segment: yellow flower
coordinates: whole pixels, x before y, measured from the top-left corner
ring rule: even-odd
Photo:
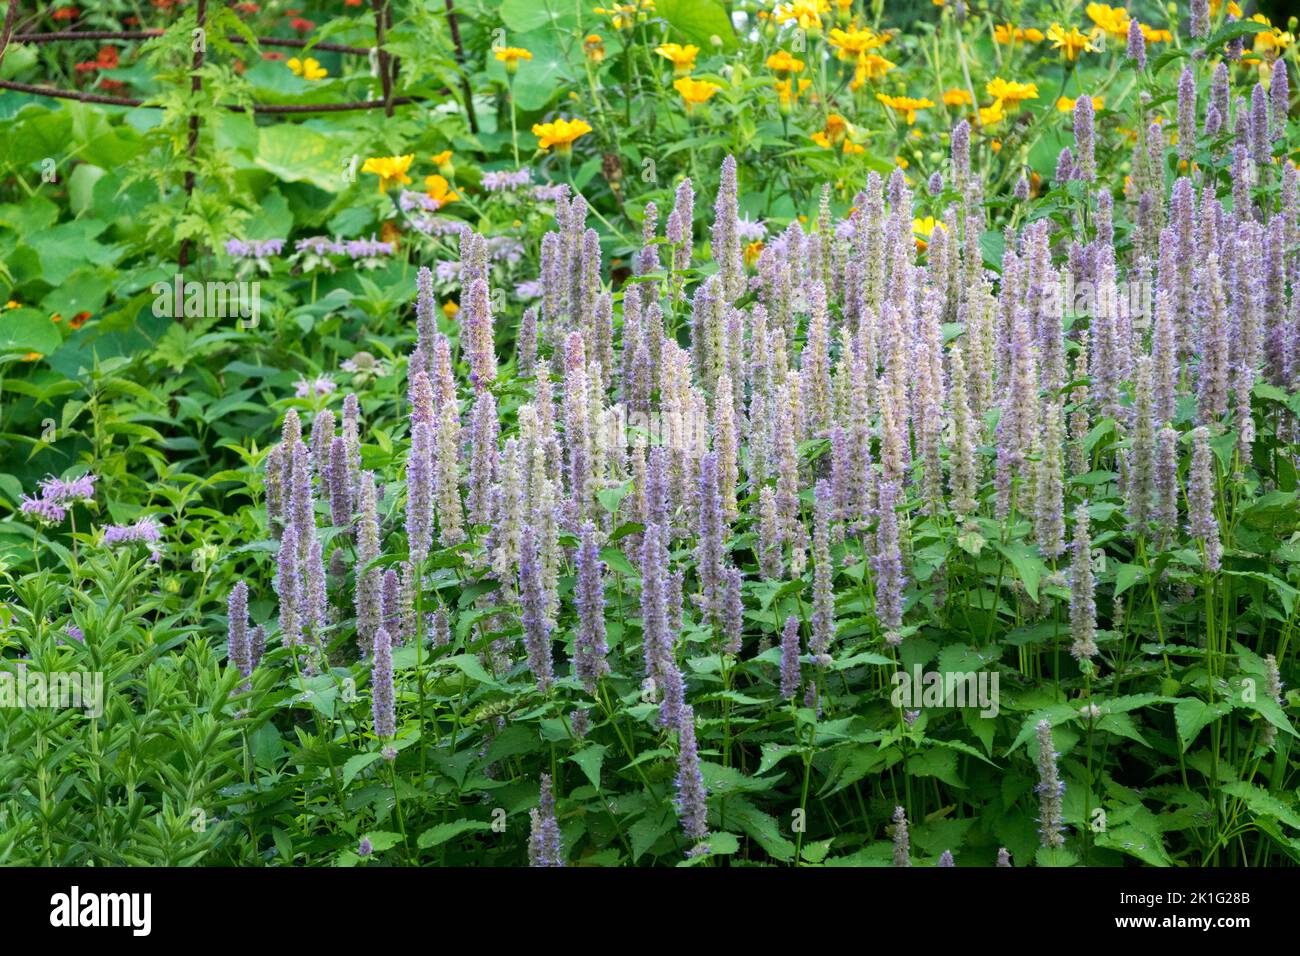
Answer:
[[[904,96],[889,96],[877,93],[876,97],[878,101],[894,110],[904,113],[909,126],[915,122],[916,112],[934,106],[933,101],[925,98],[916,98]]]
[[[946,232],[946,226],[932,216],[927,216],[923,218],[914,218],[913,223],[913,230],[918,251],[924,251],[928,245],[928,240],[936,228]]]
[[[442,306],[442,310],[447,319],[454,319],[459,311],[459,307],[457,303],[449,300]]]
[[[744,263],[749,267],[755,264],[764,247],[764,243],[760,240],[749,243],[745,246],[743,254]]]
[[[1288,47],[1294,39],[1290,33],[1286,33],[1277,28],[1273,28],[1271,32],[1262,32],[1254,34],[1253,47],[1253,52],[1264,56],[1275,57]],[[1249,19],[1272,28],[1271,22],[1263,14],[1257,14]]]
[[[782,49],[767,58],[765,65],[782,77],[792,73],[801,73],[806,64]]]
[[[895,161],[896,165],[901,169],[905,170],[909,167],[909,162],[905,158],[901,156],[896,156]]]
[[[953,88],[945,91],[942,96],[942,100],[945,105],[952,106],[960,106],[969,105],[972,101],[971,95],[967,90],[958,88]]]
[[[520,61],[531,61],[533,57],[532,53],[526,49],[517,47],[493,47],[495,59],[505,64],[505,68],[508,74],[513,74],[518,70]]]
[[[295,57],[289,59],[286,65],[296,75],[310,81],[318,80],[328,76],[328,71],[320,65],[316,59],[309,57],[301,60]]]
[[[994,103],[987,107],[981,107],[978,112],[978,121],[981,128],[995,125],[1002,121],[1006,118],[1002,100],[995,100]]]
[[[812,134],[811,139],[824,149],[834,149],[845,138],[849,128],[848,122],[841,115],[832,113],[827,118],[825,127],[822,131]]]
[[[1168,43],[1172,42],[1172,32],[1166,29],[1159,29],[1153,28],[1145,24],[1138,24],[1147,43]]]
[[[782,24],[792,21],[796,21],[801,29],[814,33],[819,32],[821,28],[821,16],[830,12],[829,4],[824,0],[791,0],[791,3],[779,4],[774,11],[774,18],[778,24]]]
[[[994,153],[1000,152],[1002,145],[1001,141],[995,139],[990,141],[990,146]]]
[[[774,87],[778,93],[781,111],[789,112],[798,99],[811,85],[811,81],[806,79],[799,80],[796,87],[794,80],[789,79],[784,80],[778,80],[774,82]]]
[[[1056,101],[1056,107],[1059,112],[1064,113],[1072,112],[1076,104],[1076,100],[1063,96]],[[1103,97],[1091,97],[1091,98],[1095,110],[1102,110],[1104,103]]]
[[[5,309],[13,309],[21,307],[21,303],[15,300],[11,299],[5,303]]]
[[[840,60],[849,60],[885,45],[890,39],[889,34],[879,34],[867,28],[851,27],[847,30],[836,28],[831,30],[828,35],[828,43],[838,51],[837,55]]]
[[[869,80],[874,81],[883,78],[889,71],[895,67],[894,63],[875,53],[870,53],[859,56],[856,62],[854,79],[850,83],[850,88],[855,91],[859,89]]]
[[[986,83],[986,92],[996,100],[1014,104],[1027,100],[1037,99],[1039,94],[1036,84],[1004,80],[998,76]]]
[[[567,154],[571,151],[572,143],[585,134],[592,132],[592,127],[581,119],[566,120],[561,118],[552,122],[533,125],[532,132],[539,137],[539,149],[546,150],[555,146],[560,154]]]
[[[1061,25],[1055,23],[1049,28],[1047,36],[1052,41],[1054,49],[1063,51],[1068,61],[1074,61],[1080,52],[1098,52],[1099,48],[1091,36],[1081,33],[1077,27],[1071,27],[1068,34]]]
[[[1117,39],[1126,39],[1129,28],[1129,16],[1126,10],[1121,7],[1115,8],[1103,3],[1088,3],[1085,9],[1087,16],[1105,33]]]
[[[1022,29],[1009,23],[994,26],[994,41],[1003,45],[1009,45],[1015,42],[1027,41],[1032,42],[1041,42],[1044,38],[1043,32],[1035,28]]]
[[[449,165],[452,155],[452,150],[445,150],[432,156],[431,161],[440,168]]]
[[[1217,15],[1223,4],[1223,0],[1209,0],[1210,11],[1212,15]],[[1241,9],[1238,4],[1230,1],[1227,5],[1228,12],[1234,16],[1240,17],[1242,13]]]
[[[373,157],[366,159],[361,172],[374,174],[380,177],[379,191],[384,192],[393,184],[406,184],[412,181],[407,173],[414,158],[413,153],[408,155],[387,157]]]
[[[684,77],[675,81],[673,85],[685,101],[688,111],[696,105],[707,102],[712,96],[722,88],[717,84],[706,81],[695,80],[688,77]]]
[[[656,48],[655,52],[671,61],[674,66],[674,72],[680,75],[689,74],[694,67],[696,57],[700,49],[694,45],[681,46],[675,43],[666,43]]]
[[[846,138],[843,144],[843,151],[845,155],[855,155],[865,153],[865,147]]]
[[[605,57],[605,49],[602,38],[596,34],[589,34],[584,40],[584,50],[588,59],[597,64],[603,61]]]
[[[460,198],[458,194],[450,188],[449,182],[442,175],[429,175],[425,180],[427,194],[433,199],[439,208]]]
[[[600,8],[594,8],[594,13],[610,16],[613,27],[617,30],[631,30],[638,21],[645,21],[648,12],[654,12],[653,0],[640,0],[640,3],[630,3],[620,4],[610,9]]]

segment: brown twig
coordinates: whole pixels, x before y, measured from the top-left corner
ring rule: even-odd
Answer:
[[[196,95],[202,91],[201,71],[206,47],[206,24],[207,0],[198,0],[196,8],[196,28],[198,36],[193,52],[192,63],[191,90],[192,95]],[[189,134],[187,147],[188,165],[184,178],[184,188],[188,204],[192,197],[196,181],[195,167],[199,137],[200,118],[197,113],[191,113],[189,120]],[[190,239],[184,239],[179,250],[178,264],[182,271],[189,261]]]
[[[384,50],[385,36],[385,16],[387,4],[387,0],[372,0],[372,7],[375,19],[376,49],[378,53],[378,64],[385,111],[388,116],[392,116],[392,81],[389,68],[389,54]]]
[[[163,35],[165,31],[157,29],[138,31],[72,31],[18,34],[12,37],[15,42],[39,44],[43,43],[84,40],[141,40],[152,39]],[[309,47],[313,50],[363,56],[368,56],[369,49],[333,43],[313,43],[310,39],[256,37],[257,45],[262,46],[301,49]],[[241,35],[232,34],[225,37],[226,41],[236,44],[247,44],[248,40]]]
[[[0,89],[9,89],[34,95],[85,102],[134,108],[161,108],[158,104],[148,103],[140,99],[61,89],[55,87],[0,80]],[[386,104],[381,100],[315,104],[255,104],[248,106],[229,104],[220,107],[233,112],[244,112],[250,110],[259,114],[285,114],[327,112],[341,112],[384,108]],[[426,101],[428,97],[416,96],[404,96],[392,98],[392,106],[403,106]],[[439,95],[450,95],[450,90],[443,89]]]
[[[445,0],[449,30],[455,49],[455,57],[461,72],[461,81],[462,91],[467,118],[472,132],[477,135],[479,131],[477,120],[472,98],[472,93],[465,65],[466,61],[453,0]]]
[[[4,21],[3,31],[0,35],[0,63],[2,63],[5,51],[9,43],[12,32],[13,24],[17,11],[17,0],[9,0]]]

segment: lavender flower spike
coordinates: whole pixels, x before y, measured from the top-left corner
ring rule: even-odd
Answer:
[[[894,844],[893,857],[893,866],[898,867],[910,867],[910,840],[906,814],[903,807],[897,806],[893,814],[894,831],[893,840]]]
[[[800,635],[798,618],[792,615],[787,617],[781,636],[781,653],[780,692],[783,699],[794,699],[801,682],[800,657]]]
[[[1077,508],[1072,549],[1072,571],[1070,609],[1071,633],[1073,640],[1071,654],[1078,660],[1089,659],[1097,655],[1098,651],[1095,641],[1096,620],[1095,587],[1092,569],[1091,544],[1088,505],[1082,502]]]
[[[1132,18],[1129,22],[1126,51],[1126,56],[1136,64],[1138,70],[1144,70],[1146,63],[1146,42],[1141,28],[1141,24],[1136,18]]]
[[[548,606],[533,526],[527,525],[522,532],[519,565],[519,584],[522,609],[521,618],[528,655],[528,664],[536,680],[539,691],[546,694],[553,684],[553,671],[551,653],[551,625],[546,610]]]
[[[373,651],[374,655],[372,670],[372,714],[375,735],[384,740],[392,738],[396,733],[395,710],[395,693],[391,641],[388,631],[381,626],[376,632]]]
[[[684,832],[693,840],[698,841],[707,836],[707,793],[700,768],[695,732],[694,713],[690,705],[683,705],[679,731],[678,772],[676,778],[677,795],[675,802]]]
[[[1193,452],[1187,494],[1189,514],[1188,532],[1203,541],[1206,569],[1217,573],[1221,564],[1221,547],[1218,522],[1215,513],[1215,488],[1213,454],[1209,442],[1209,431],[1204,425],[1192,430]]]
[[[564,867],[564,862],[561,836],[556,815],[555,801],[552,787],[552,780],[550,774],[541,774],[539,806],[530,811],[531,824],[528,854],[530,867]]]
[[[1094,146],[1095,112],[1091,96],[1085,93],[1078,97],[1075,104],[1073,119],[1077,159],[1075,164],[1078,177],[1090,182],[1094,180],[1096,172]]]
[[[1037,725],[1037,736],[1039,747],[1039,782],[1036,787],[1040,800],[1040,833],[1042,846],[1046,848],[1059,848],[1064,845],[1062,811],[1062,802],[1065,786],[1059,777],[1056,760],[1059,755],[1055,750],[1050,721],[1043,719]]]
[[[243,677],[248,677],[252,669],[248,614],[248,588],[243,580],[236,582],[228,598],[228,657],[230,664],[236,668]]]
[[[420,421],[413,428],[407,466],[407,484],[406,527],[410,560],[417,565],[427,557],[432,543],[433,523],[433,439],[430,427],[426,422]]]
[[[609,673],[605,626],[604,565],[599,556],[595,526],[588,521],[582,528],[580,544],[576,556],[576,575],[575,602],[578,612],[580,625],[574,640],[573,670],[589,693],[594,693],[598,679]]]

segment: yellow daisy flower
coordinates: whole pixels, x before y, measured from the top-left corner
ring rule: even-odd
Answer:
[[[592,131],[592,127],[581,119],[566,120],[561,118],[552,122],[533,125],[532,132],[539,137],[539,148],[545,150],[556,147],[559,154],[569,154],[574,141]]]
[[[877,94],[876,97],[878,101],[896,111],[904,113],[909,126],[915,122],[917,112],[934,106],[933,101],[925,98],[916,98],[904,96],[888,96],[884,94]]]
[[[381,157],[373,157],[366,159],[361,171],[365,173],[376,174],[379,178],[379,192],[385,192],[392,184],[403,185],[412,181],[407,173],[414,158],[414,153],[401,156]]]
[[[309,57],[302,59],[295,57],[290,59],[285,63],[295,75],[310,81],[322,79],[328,76],[328,71],[320,65],[316,59]]]
[[[694,67],[696,58],[700,49],[694,45],[687,45],[683,46],[675,43],[665,43],[656,48],[655,52],[669,60],[673,63],[675,73],[679,75],[689,74]]]
[[[722,88],[717,84],[706,81],[695,80],[688,77],[684,77],[675,81],[673,85],[685,101],[688,111],[697,105],[705,103],[717,92]]]

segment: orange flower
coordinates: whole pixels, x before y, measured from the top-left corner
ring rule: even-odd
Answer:
[[[789,74],[802,72],[805,66],[804,61],[800,60],[782,49],[767,58],[765,65],[783,78]]]
[[[448,180],[441,175],[434,174],[425,178],[426,192],[439,208],[459,199],[459,195],[451,188]]]
[[[950,106],[964,106],[972,103],[972,98],[970,94],[967,90],[958,88],[952,88],[944,92],[942,98],[944,104]]]
[[[694,80],[688,77],[684,77],[675,81],[673,85],[685,101],[688,111],[695,106],[706,102],[723,87],[707,81]]]

